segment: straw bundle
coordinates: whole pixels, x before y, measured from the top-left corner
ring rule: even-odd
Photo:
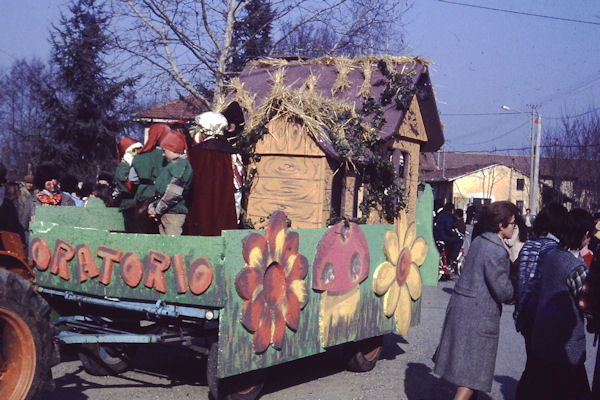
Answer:
[[[334,65],[337,71],[337,76],[335,81],[331,89],[331,94],[334,95],[339,92],[343,91],[351,86],[351,84],[348,78],[349,73],[353,70],[354,60],[343,57],[339,57],[334,59]]]
[[[360,97],[367,98],[370,96],[371,90],[371,86],[372,68],[373,64],[370,60],[366,59],[362,61],[362,70],[364,78],[363,82],[360,89],[358,93]]]

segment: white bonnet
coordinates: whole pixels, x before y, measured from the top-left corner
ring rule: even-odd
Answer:
[[[202,133],[209,135],[224,135],[224,129],[228,126],[228,122],[226,118],[223,114],[216,112],[208,111],[210,112],[205,112],[195,117],[195,123],[199,126]]]

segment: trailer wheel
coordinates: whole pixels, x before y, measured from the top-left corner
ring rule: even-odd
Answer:
[[[33,289],[32,285],[19,276],[4,269],[0,269],[0,399],[11,400],[33,399],[38,397],[44,390],[54,390],[54,385],[50,367],[59,362],[59,355],[53,341],[57,330],[49,321],[50,308],[44,299]]]
[[[217,372],[218,343],[216,342],[211,345],[207,363],[207,381],[211,395],[214,400],[253,400],[258,398],[262,390],[264,383],[264,370],[252,371],[239,375],[223,379],[217,379]]]
[[[379,358],[383,344],[383,336],[376,336],[356,342],[348,344],[347,351],[348,360],[347,363],[347,369],[356,372],[364,372],[372,370],[375,366]]]
[[[129,344],[109,344],[87,343],[82,345],[78,354],[80,360],[85,371],[92,375],[99,376],[114,375],[119,374],[128,370],[137,350],[137,347]]]

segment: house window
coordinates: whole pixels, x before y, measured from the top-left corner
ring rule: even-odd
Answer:
[[[397,172],[396,185],[405,187],[405,195],[408,191],[407,182],[409,166],[409,156],[408,152],[396,148],[388,150],[389,158]],[[399,198],[394,201],[400,202],[402,198]]]
[[[516,202],[516,206],[520,213],[523,214],[523,210],[524,204],[523,200],[517,200]]]
[[[518,178],[516,181],[516,190],[521,191],[523,191],[524,190],[524,186],[525,180],[522,178]]]
[[[392,150],[388,151],[389,159],[393,164],[396,168],[398,180],[398,184],[406,184],[407,177],[408,171],[408,162],[409,156],[408,152],[397,149]]]

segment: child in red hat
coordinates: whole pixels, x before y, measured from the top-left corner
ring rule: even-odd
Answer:
[[[134,158],[143,145],[130,137],[123,137],[117,144],[117,153],[119,164],[115,172],[115,180],[117,189],[119,193],[120,199],[119,209],[123,215],[125,228],[126,232],[135,232],[135,208],[136,202],[134,198],[136,188],[129,179],[129,175],[132,163]]]
[[[169,125],[157,123],[150,126],[148,130],[144,145],[137,155],[133,159],[129,175],[129,179],[137,188],[134,197],[136,204],[136,208],[143,211],[135,213],[135,228],[138,233],[158,233],[158,227],[155,220],[147,218],[147,211],[144,207],[150,199],[154,196],[155,188],[155,181],[166,164],[162,149],[158,146],[161,140],[170,130]]]
[[[185,201],[185,196],[191,185],[193,174],[192,167],[188,161],[186,152],[187,148],[185,137],[179,131],[170,131],[162,137],[159,143],[164,152],[164,156],[168,163],[166,167],[162,170],[155,183],[155,195],[159,200],[150,205],[148,209],[148,215],[152,218],[160,220],[159,230],[160,234],[181,235],[186,216],[188,212],[188,208]]]

